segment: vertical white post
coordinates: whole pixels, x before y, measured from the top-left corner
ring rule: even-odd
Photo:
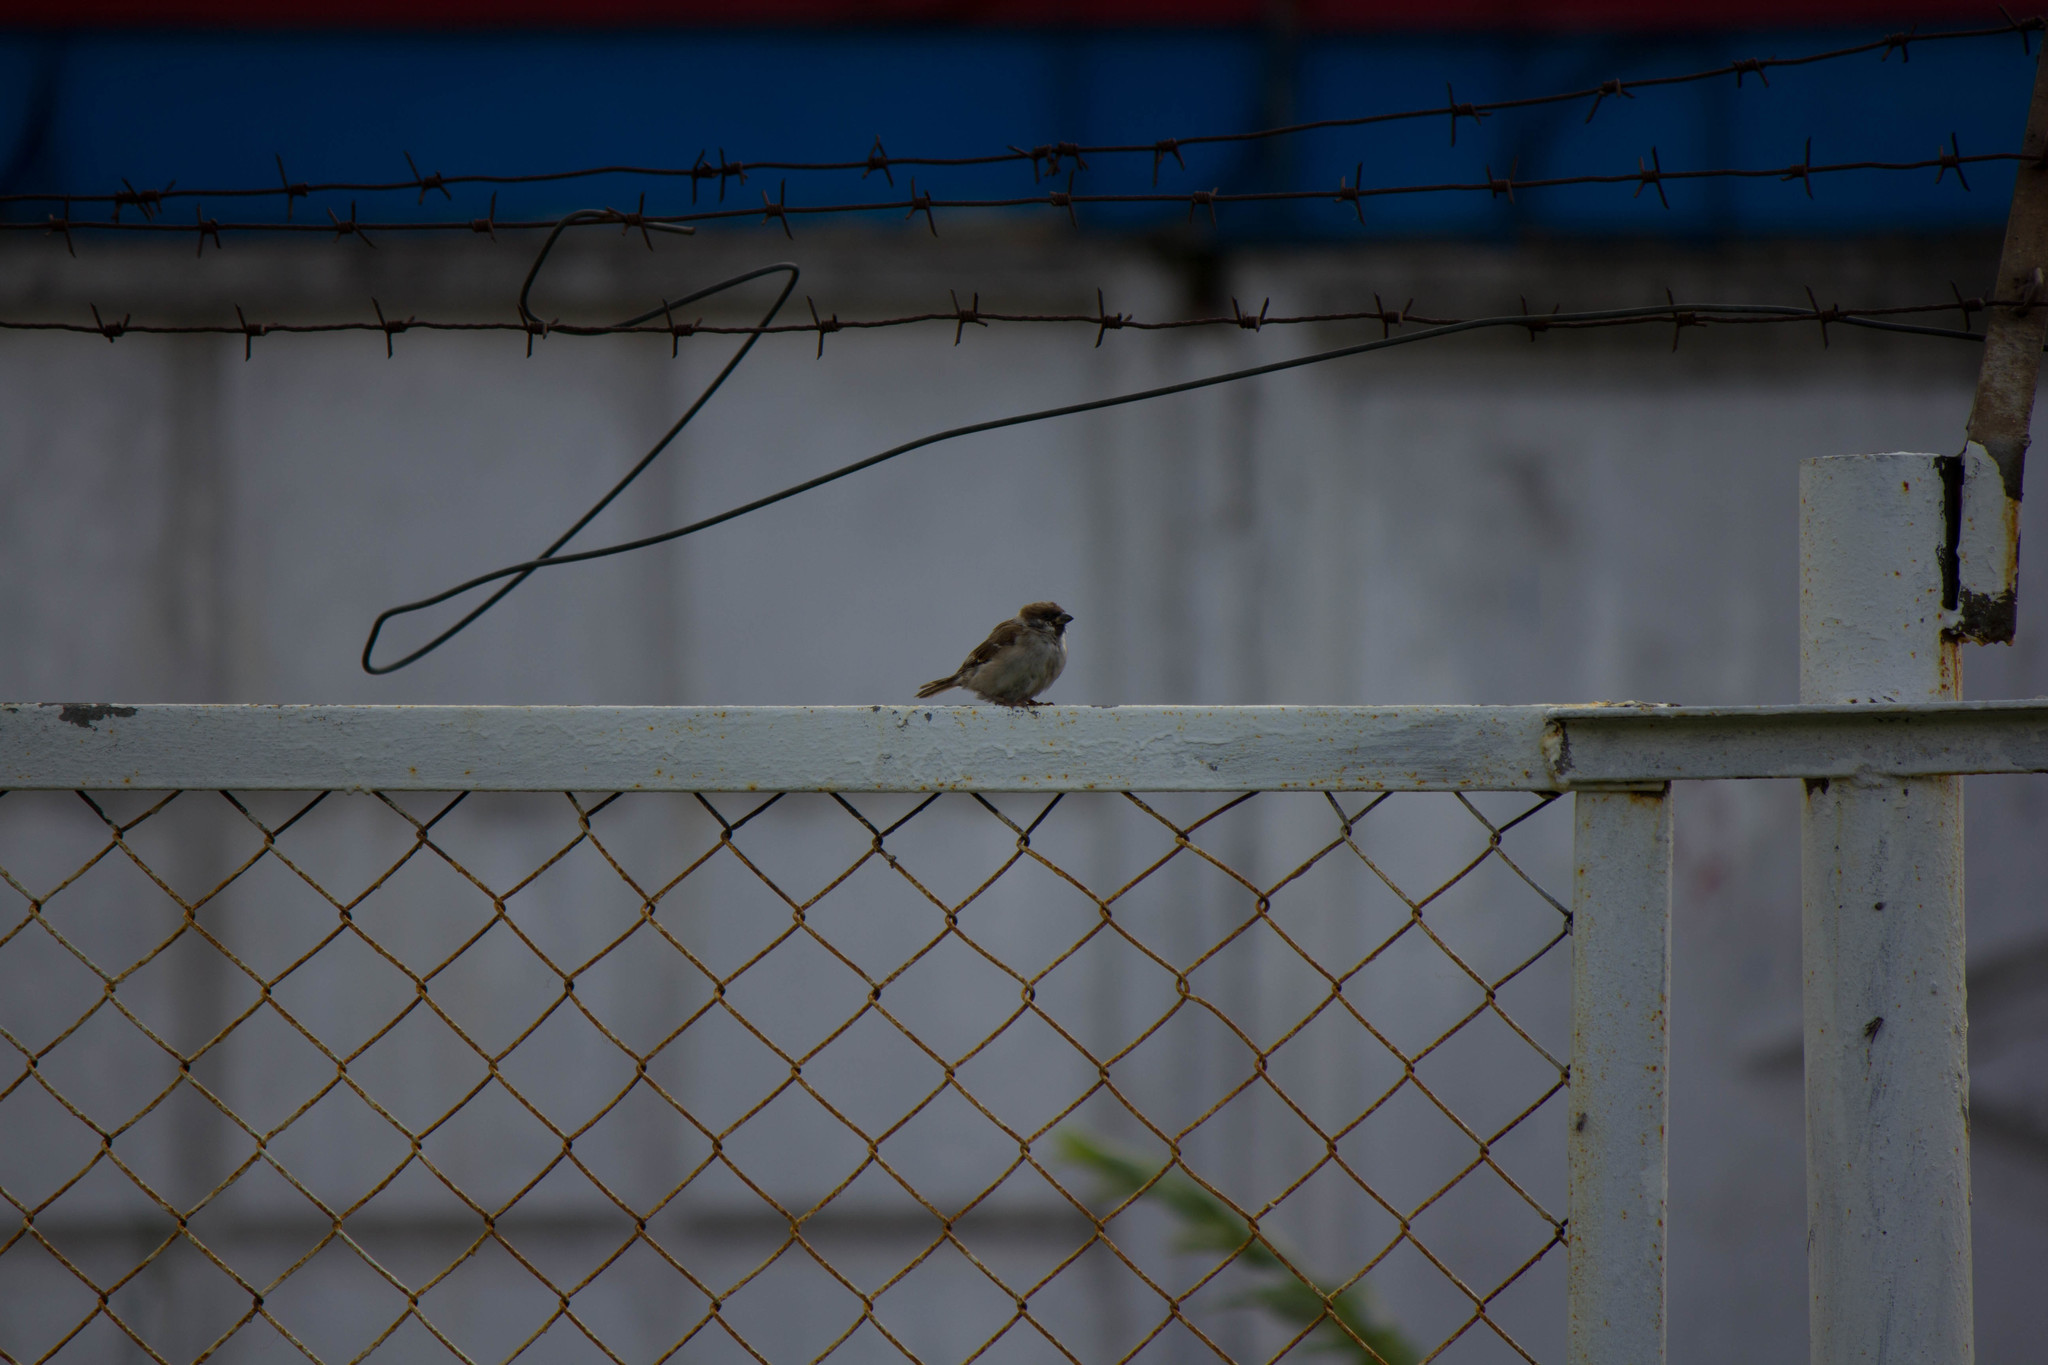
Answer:
[[[1665,1247],[1671,827],[1667,789],[1575,793],[1573,913],[1573,1027],[1568,1146],[1570,1179],[1567,1361],[1572,1365],[1660,1365],[1665,1356]]]
[[[1808,781],[1802,820],[1803,947],[1810,1348],[1813,1365],[1889,1362],[1969,1365],[1973,1358],[1960,778],[1872,777]],[[1801,700],[1812,704],[1955,700],[1960,694],[1958,645],[1945,637],[1940,557],[1945,525],[1942,468],[1930,454],[1891,454],[1808,459],[1801,467]]]

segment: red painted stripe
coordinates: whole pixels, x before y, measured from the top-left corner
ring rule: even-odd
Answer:
[[[1173,28],[1262,25],[1271,21],[1273,0],[753,0],[740,4],[710,0],[351,0],[347,4],[309,0],[0,0],[0,25],[39,27],[194,27],[271,29],[829,26],[869,27],[903,24],[952,26]],[[1295,0],[1297,21],[1305,28],[1323,31],[1398,29],[1702,30],[1909,23],[1999,23],[1998,6],[1967,0],[1614,0]],[[2014,14],[2034,13],[2036,6],[2016,5]]]

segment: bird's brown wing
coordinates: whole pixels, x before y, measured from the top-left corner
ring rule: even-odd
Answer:
[[[1008,619],[997,625],[984,642],[973,650],[956,672],[956,676],[988,662],[1002,649],[1016,642],[1024,634],[1025,627],[1017,619]]]

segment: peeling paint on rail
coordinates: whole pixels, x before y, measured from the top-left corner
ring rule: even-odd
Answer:
[[[1041,707],[1019,710],[980,706],[728,707],[636,708],[598,707],[139,706],[111,711],[97,728],[83,729],[36,705],[0,705],[0,788],[94,787],[276,789],[1027,791],[1150,790],[1551,790],[1557,785],[1542,754],[1543,707]]]
[[[0,704],[0,788],[202,788],[312,790],[1090,791],[1095,790],[1591,790],[1690,779],[2048,771],[2048,702],[1754,708],[1409,706],[1089,707],[463,707]]]

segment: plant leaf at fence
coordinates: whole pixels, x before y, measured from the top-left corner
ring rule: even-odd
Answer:
[[[1102,1181],[1100,1199],[1106,1203],[1121,1203],[1134,1197],[1154,1199],[1174,1213],[1182,1228],[1175,1244],[1177,1250],[1228,1252],[1245,1268],[1277,1276],[1245,1294],[1238,1302],[1255,1304],[1295,1329],[1313,1329],[1313,1349],[1347,1354],[1372,1365],[1414,1365],[1420,1355],[1398,1330],[1375,1319],[1362,1284],[1332,1292],[1306,1279],[1289,1263],[1299,1258],[1276,1255],[1266,1234],[1256,1234],[1243,1217],[1194,1181],[1144,1157],[1119,1150],[1092,1135],[1070,1130],[1058,1135],[1061,1156],[1094,1172]]]

